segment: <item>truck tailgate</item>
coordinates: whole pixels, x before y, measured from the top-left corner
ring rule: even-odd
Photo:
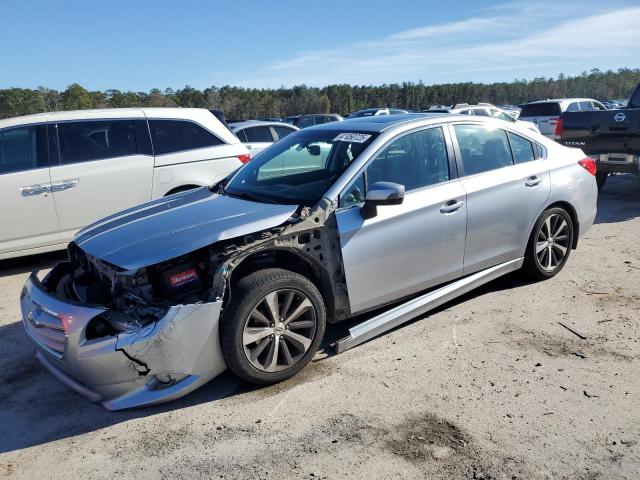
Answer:
[[[581,148],[588,154],[621,153],[640,155],[640,110],[632,110],[617,110],[586,112],[567,112],[562,115],[562,122],[563,126],[561,143],[567,146]]]

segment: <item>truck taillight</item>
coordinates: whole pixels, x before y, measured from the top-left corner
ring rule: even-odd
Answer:
[[[560,118],[557,121],[555,131],[555,138],[556,140],[560,140],[562,139],[563,125],[563,120],[564,119]]]
[[[578,162],[578,164],[588,171],[591,175],[595,176],[597,171],[596,160],[590,157],[586,157]]]
[[[250,154],[241,154],[243,155],[238,155],[237,157],[240,161],[240,162],[244,164],[248,163],[251,159],[251,158]]]

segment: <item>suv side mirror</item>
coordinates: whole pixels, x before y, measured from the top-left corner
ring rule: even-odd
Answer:
[[[374,218],[377,214],[377,206],[390,205],[398,205],[403,202],[405,194],[405,189],[404,185],[391,182],[376,182],[368,189],[365,199],[365,203],[361,210],[362,217],[365,219]]]

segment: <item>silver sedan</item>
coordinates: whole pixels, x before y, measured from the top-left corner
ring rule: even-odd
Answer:
[[[286,136],[218,185],[175,195],[111,216],[81,231],[69,248],[69,261],[59,264],[44,279],[34,272],[22,292],[21,303],[25,328],[37,347],[37,355],[45,367],[70,388],[112,410],[154,404],[185,395],[227,369],[255,384],[271,384],[293,376],[311,360],[321,343],[327,325],[359,315],[363,320],[335,345],[340,353],[501,275],[521,269],[536,280],[557,276],[596,216],[595,162],[579,150],[565,147],[519,125],[488,118],[429,114],[374,116],[309,128]]]

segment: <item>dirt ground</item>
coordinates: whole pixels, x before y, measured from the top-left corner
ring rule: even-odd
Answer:
[[[111,413],[69,391],[38,365],[19,322],[18,294],[30,269],[51,267],[60,254],[0,262],[0,476],[11,478],[252,478],[281,479],[285,478],[600,479],[640,478],[640,345],[638,341],[640,308],[640,177],[611,178],[600,198],[597,222],[573,253],[565,270],[551,281],[531,284],[514,274],[494,282],[435,312],[341,355],[321,355],[297,377],[274,387],[254,389],[225,374],[186,398],[157,408]],[[331,340],[346,335],[347,325],[330,327]],[[557,323],[563,323],[588,336],[584,341]]]

